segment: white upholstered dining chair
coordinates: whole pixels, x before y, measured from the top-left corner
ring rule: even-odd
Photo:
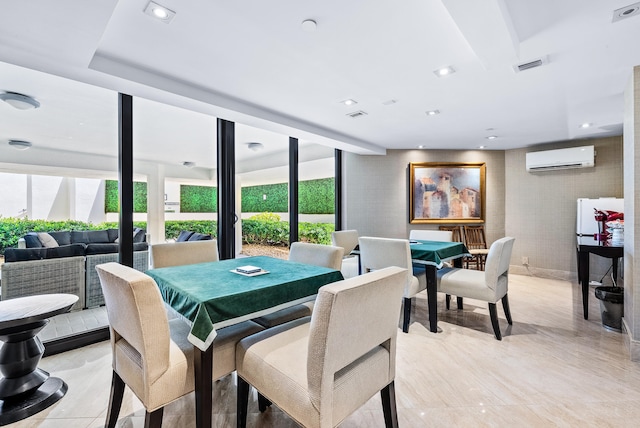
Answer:
[[[454,268],[442,269],[437,272],[438,291],[457,296],[461,298],[465,297],[488,302],[491,321],[496,339],[501,341],[502,337],[497,316],[496,302],[502,300],[503,307],[507,321],[511,326],[512,322],[508,300],[508,273],[511,255],[515,239],[511,237],[505,237],[494,242],[488,252],[484,271]]]
[[[358,231],[353,229],[351,230],[332,231],[331,237],[332,245],[344,248],[344,253],[342,263],[342,271],[344,278],[349,278],[359,274],[359,259],[358,255],[350,254],[358,244]]]
[[[323,428],[336,426],[380,391],[386,427],[398,427],[394,388],[397,324],[400,311],[400,299],[403,293],[406,270],[395,266],[323,286],[319,291],[313,315],[286,323],[244,339],[237,346],[238,397],[238,427],[246,427],[249,385],[253,385],[257,390],[295,420],[300,426]]]
[[[96,266],[104,296],[109,322],[113,372],[106,427],[111,428],[116,426],[126,384],[145,406],[145,427],[161,427],[164,406],[194,390],[194,347],[187,339],[190,328],[182,318],[168,320],[158,286],[150,276],[126,266],[112,262]],[[234,372],[236,344],[244,337],[262,330],[256,323],[244,324],[221,328],[213,342],[213,380]]]
[[[299,242],[295,242],[290,245],[289,260],[291,261],[334,269],[340,271],[342,262],[343,248],[333,246],[318,244]],[[302,317],[310,316],[314,305],[313,301],[310,301],[280,310],[254,319],[255,322],[266,328],[270,328],[277,325]]]
[[[196,241],[189,241],[169,243],[164,243],[151,245],[151,265],[156,268],[185,265],[218,261],[219,257],[218,253],[217,240],[200,240]]]
[[[410,231],[409,238],[412,240],[440,241],[445,242],[451,242],[452,240],[453,232],[449,231],[439,230],[432,230],[412,229]]]
[[[406,269],[406,274],[402,281],[404,286],[403,301],[404,304],[402,330],[407,334],[409,328],[411,308],[411,300],[416,294],[426,289],[426,273],[424,268],[418,268],[414,271],[412,267],[411,251],[409,241],[405,239],[396,239],[372,237],[359,237],[360,262],[363,274],[364,273],[385,268],[391,266],[397,266]]]

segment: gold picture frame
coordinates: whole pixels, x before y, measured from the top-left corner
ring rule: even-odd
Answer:
[[[410,223],[437,223],[441,224],[462,223],[485,223],[485,197],[486,163],[462,163],[430,162],[428,163],[410,163],[409,194]]]

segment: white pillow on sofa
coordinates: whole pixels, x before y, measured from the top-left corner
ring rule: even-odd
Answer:
[[[59,245],[55,239],[48,233],[38,232],[40,233],[37,233],[39,241],[40,241],[43,247],[50,248],[59,247]]]

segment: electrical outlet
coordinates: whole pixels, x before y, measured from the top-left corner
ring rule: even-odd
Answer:
[[[529,264],[529,260],[528,257],[523,256],[522,259],[522,265],[527,265]]]

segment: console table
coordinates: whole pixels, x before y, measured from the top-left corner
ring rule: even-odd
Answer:
[[[67,294],[45,294],[18,298],[0,301],[0,341],[4,342],[0,350],[0,422],[0,427],[28,417],[52,405],[65,395],[68,386],[61,379],[49,376],[47,372],[37,367],[44,351],[44,346],[36,335],[48,322],[48,318],[68,311],[78,300],[78,296]]]
[[[603,241],[597,240],[591,235],[587,236],[581,236],[577,237],[578,269],[578,278],[582,288],[583,314],[585,320],[588,319],[589,285],[589,254],[593,254],[612,259],[613,269],[613,277],[617,284],[618,261],[624,254],[624,245],[615,241],[607,240]]]

